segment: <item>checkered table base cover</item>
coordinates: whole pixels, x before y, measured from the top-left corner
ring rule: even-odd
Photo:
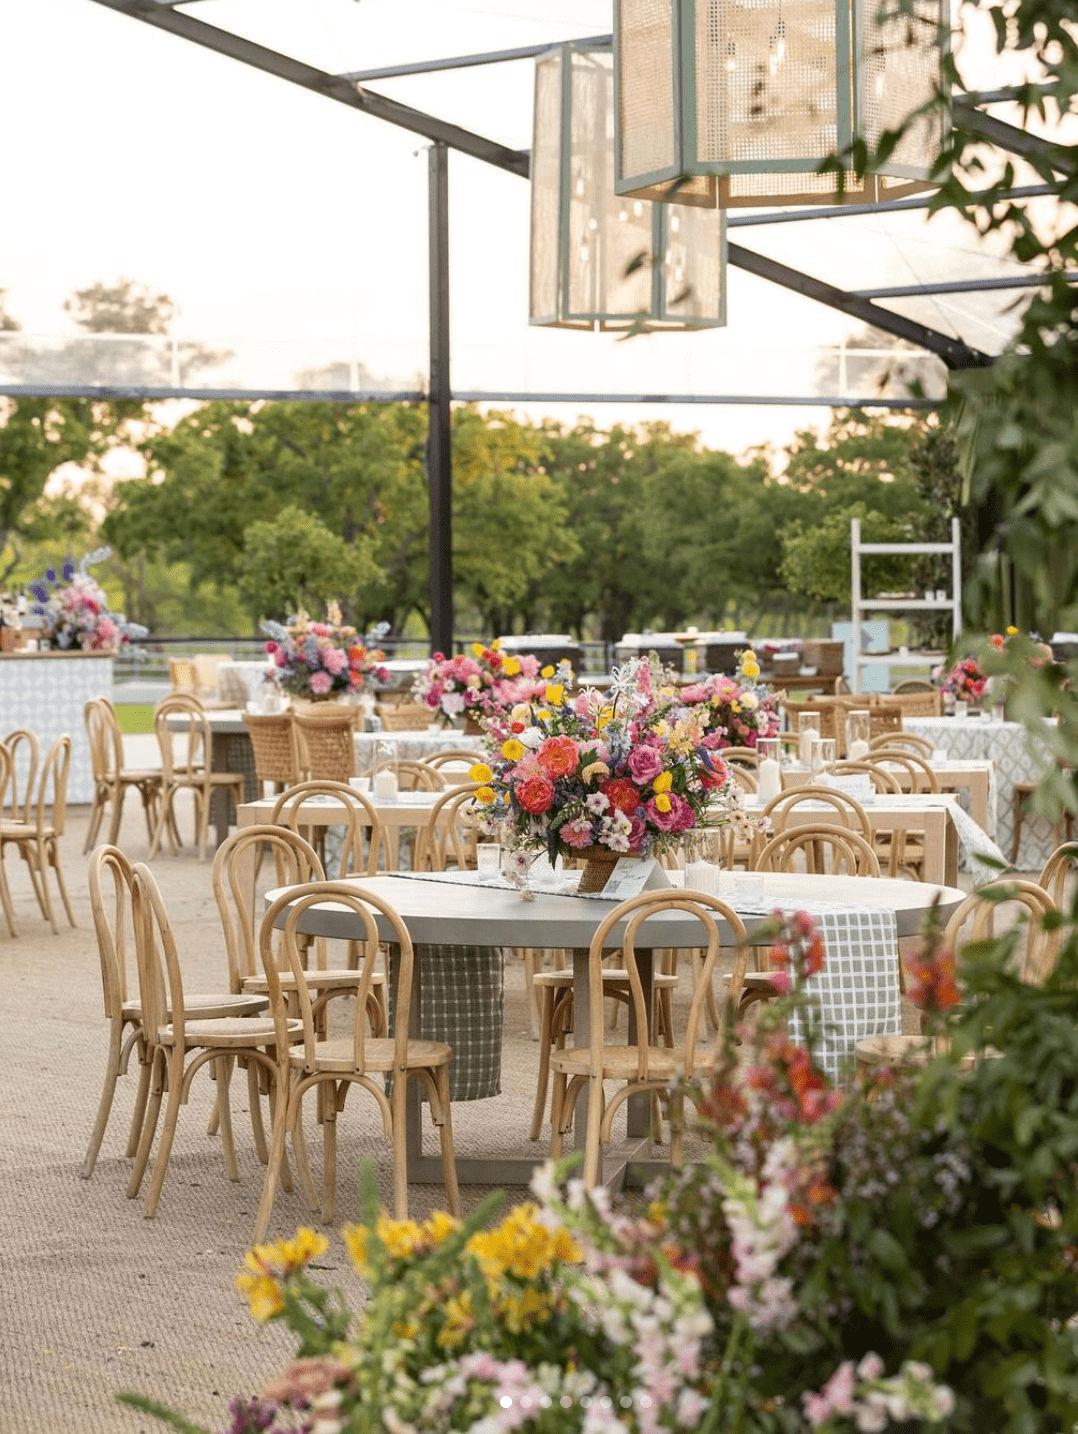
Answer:
[[[898,942],[895,914],[887,909],[863,908],[812,914],[822,935],[826,957],[823,970],[809,980],[807,991],[819,1004],[825,1032],[816,1060],[834,1082],[848,1078],[857,1040],[870,1036],[898,1034],[901,1030]],[[804,1023],[796,1014],[790,1021],[790,1036],[795,1042],[804,1039]]]
[[[415,945],[417,987],[422,986],[418,1038],[450,1044],[454,1054],[449,1068],[450,1100],[478,1100],[500,1094],[504,1003],[504,960],[501,948],[474,946]],[[390,1019],[394,1020],[396,990],[391,970],[390,983]]]

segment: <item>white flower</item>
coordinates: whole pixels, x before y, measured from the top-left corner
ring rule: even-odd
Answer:
[[[465,702],[462,694],[455,692],[447,692],[442,695],[441,704],[442,708],[446,715],[453,717],[461,714],[465,709]]]

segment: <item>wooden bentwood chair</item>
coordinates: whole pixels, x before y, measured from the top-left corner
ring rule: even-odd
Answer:
[[[447,1071],[453,1050],[446,1044],[409,1038],[414,959],[411,938],[401,918],[386,901],[349,883],[316,883],[286,892],[267,910],[260,929],[260,952],[278,1032],[276,1087],[277,1099],[272,1146],[254,1232],[254,1242],[264,1240],[284,1162],[286,1137],[291,1134],[304,1194],[313,1210],[319,1203],[296,1131],[301,1129],[303,1096],[313,1088],[322,1092],[323,1166],[322,1220],[328,1224],[335,1217],[336,1119],[353,1085],[373,1097],[392,1148],[395,1217],[404,1219],[408,1212],[406,1125],[409,1080],[417,1076],[425,1087],[432,1120],[439,1131],[447,1203],[451,1214],[460,1215]],[[298,928],[309,909],[327,902],[346,908],[352,925],[347,935],[362,947],[356,1021],[349,1036],[326,1038],[318,1031],[311,994],[306,982]],[[385,1037],[371,1037],[361,1016],[371,992],[380,941],[379,918],[397,950],[397,978],[393,1028]],[[278,963],[282,956],[294,983],[294,997],[302,1030],[302,1043],[292,1046],[289,1028],[289,1006]],[[392,1092],[387,1096],[383,1076],[393,1073]]]

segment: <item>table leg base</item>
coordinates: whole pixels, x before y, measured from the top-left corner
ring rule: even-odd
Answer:
[[[623,1147],[608,1148],[604,1154],[602,1183],[613,1194],[625,1188],[640,1189],[670,1170],[669,1160],[648,1158],[646,1154],[651,1142],[627,1141]],[[535,1170],[544,1164],[549,1157],[545,1154],[534,1156],[482,1158],[457,1156],[456,1164],[459,1185],[528,1186]],[[442,1184],[443,1174],[441,1157],[410,1153],[408,1163],[408,1183]]]

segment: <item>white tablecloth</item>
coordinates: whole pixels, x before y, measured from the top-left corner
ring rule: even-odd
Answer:
[[[1038,782],[1050,760],[1046,754],[1039,756],[1029,749],[1027,731],[1022,723],[981,718],[905,718],[905,730],[925,737],[952,759],[988,759],[994,763],[997,804],[997,841],[1009,860],[1014,831],[1014,789],[1017,783]],[[1023,822],[1017,866],[1020,870],[1040,871],[1052,848],[1052,826],[1048,819],[1027,815]]]
[[[368,771],[379,761],[388,756],[396,760],[423,760],[444,751],[458,748],[479,751],[482,738],[452,729],[440,728],[434,731],[422,730],[405,730],[356,733],[355,738],[357,771],[362,774]]]

